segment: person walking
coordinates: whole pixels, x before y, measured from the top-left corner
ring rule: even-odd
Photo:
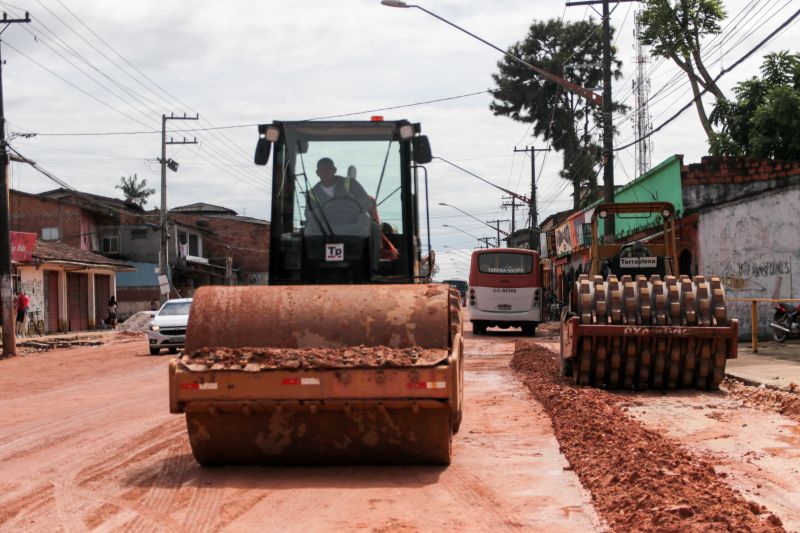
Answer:
[[[17,293],[16,304],[16,334],[18,338],[25,337],[25,329],[26,321],[30,299],[25,293],[24,289],[22,289]]]

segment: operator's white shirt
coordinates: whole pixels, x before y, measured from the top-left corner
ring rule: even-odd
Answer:
[[[328,197],[333,197],[336,184],[335,184],[331,186],[330,187],[322,185],[321,186],[322,192],[323,190]]]

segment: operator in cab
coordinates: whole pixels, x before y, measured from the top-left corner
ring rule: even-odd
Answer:
[[[338,235],[362,236],[369,239],[370,254],[370,271],[377,273],[381,250],[382,238],[375,201],[354,178],[336,175],[337,170],[332,158],[324,157],[318,161],[316,172],[320,180],[308,193],[306,209],[306,235],[326,233],[326,229]],[[345,214],[334,215],[328,208],[334,205],[331,201],[340,199],[349,204],[359,213],[351,213],[353,218]]]
[[[350,197],[359,205],[362,213],[367,213],[374,204],[363,188],[356,180],[336,175],[337,170],[332,159],[325,157],[318,160],[316,172],[320,180],[309,192],[308,209],[315,209],[323,206],[332,199],[339,197]]]

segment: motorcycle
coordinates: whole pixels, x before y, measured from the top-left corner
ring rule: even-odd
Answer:
[[[780,343],[784,342],[790,334],[800,336],[800,306],[796,306],[786,303],[780,303],[775,308],[770,326],[772,330],[773,341]]]

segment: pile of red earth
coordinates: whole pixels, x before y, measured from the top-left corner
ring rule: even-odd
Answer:
[[[627,416],[623,409],[627,399],[600,389],[578,387],[558,375],[559,367],[556,353],[538,345],[519,342],[510,366],[519,373],[532,394],[544,407],[551,418],[561,450],[584,486],[591,492],[595,509],[614,531],[783,531],[781,520],[755,502],[749,502],[722,481],[710,463],[689,453],[676,442],[647,428],[639,422]]]
[[[271,369],[336,369],[340,368],[432,366],[446,359],[448,352],[443,349],[425,349],[418,346],[402,348],[391,348],[383,346],[362,346],[342,348],[312,348],[296,349],[274,348],[204,348],[182,357],[181,362],[187,365],[193,365],[192,370],[198,370],[197,366],[204,366],[213,370],[220,369],[241,369],[252,371]]]
[[[726,378],[720,386],[731,395],[749,407],[776,412],[794,419],[800,421],[800,391],[795,383],[790,384],[789,390],[777,390],[765,387],[753,387],[733,378]]]

